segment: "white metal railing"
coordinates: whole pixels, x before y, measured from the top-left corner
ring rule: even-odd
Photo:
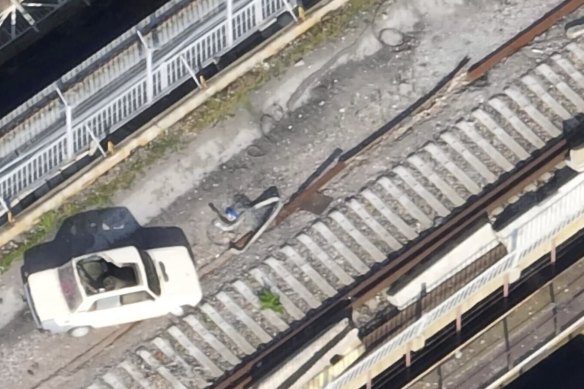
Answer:
[[[185,24],[200,28],[201,22],[212,18],[220,9],[225,0],[170,0],[151,15],[101,49],[96,53],[60,78],[57,82],[47,87],[7,115],[0,119],[0,129],[5,130],[14,128],[20,132],[36,134],[55,122],[55,116],[60,117],[63,112],[48,104],[61,104],[56,95],[55,87],[57,86],[64,90],[68,100],[72,105],[76,105],[82,101],[88,96],[96,93],[143,60],[137,32],[148,30],[146,36],[155,32],[159,47],[174,46],[190,41],[185,38],[180,42],[176,42],[186,30]],[[4,136],[0,141],[0,160],[10,148],[6,145]],[[157,24],[152,27],[153,22]]]
[[[326,385],[326,389],[343,389],[365,385],[369,372],[380,362],[406,348],[420,338],[431,325],[443,317],[455,311],[488,284],[513,270],[517,270],[518,264],[521,260],[543,244],[547,244],[553,239],[565,228],[576,220],[584,216],[584,174],[581,174],[566,185],[570,190],[555,196],[549,199],[539,206],[537,211],[529,220],[525,220],[514,229],[515,236],[513,250],[506,256],[438,306],[422,316],[419,320],[400,333],[346,372]]]
[[[89,151],[92,145],[123,125],[191,77],[198,84],[197,73],[255,32],[275,21],[276,17],[285,12],[293,12],[297,0],[172,0],[153,15],[120,37],[51,86],[0,120],[0,129],[5,129],[16,123],[7,136],[0,138],[0,196],[8,206],[16,198],[40,185],[55,171],[73,159]],[[147,33],[142,34],[140,29],[146,29],[151,19],[167,13],[182,4],[184,8]],[[1,215],[7,207],[0,207]],[[105,64],[103,56],[108,56]]]

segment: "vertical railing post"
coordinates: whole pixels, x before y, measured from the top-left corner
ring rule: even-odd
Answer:
[[[226,0],[226,40],[227,50],[231,49],[233,42],[233,0]]]
[[[67,150],[68,156],[70,159],[74,157],[74,141],[72,121],[72,108],[71,106],[67,104],[65,108],[66,119],[67,135]]]
[[[5,200],[0,195],[0,204],[5,211],[7,215],[8,221],[11,225],[14,221],[13,213]]]
[[[147,79],[147,96],[148,102],[152,102],[154,98],[154,92],[153,71],[152,56],[152,52],[149,48],[147,51],[146,65]]]
[[[437,368],[438,388],[441,389],[443,388],[443,378],[442,365],[440,362],[437,367]]]
[[[148,44],[146,40],[143,36],[140,31],[137,31],[137,34],[144,48],[146,56],[146,82],[147,100],[149,103],[153,101],[154,97],[153,67],[153,50]]]
[[[504,278],[503,289],[503,294],[504,298],[507,298],[509,295],[509,273],[505,273],[503,277]]]
[[[164,91],[168,87],[169,83],[169,75],[168,71],[169,63],[165,62],[161,64],[160,71],[161,69],[160,74],[161,90]]]
[[[262,4],[263,0],[254,0],[255,18],[256,26],[260,26],[263,21],[263,9]]]
[[[552,280],[549,285],[550,301],[552,304],[552,309],[554,325],[554,335],[558,335],[560,331],[557,314],[557,307],[555,293],[554,287],[555,287],[553,280]]]
[[[405,364],[407,368],[411,367],[412,362],[411,353],[411,347],[412,346],[408,345],[406,350],[405,357]]]
[[[68,103],[64,96],[59,87],[56,87],[57,94],[58,94],[65,108],[66,133],[66,140],[67,158],[71,160],[74,156],[74,141],[72,119],[72,107]]]

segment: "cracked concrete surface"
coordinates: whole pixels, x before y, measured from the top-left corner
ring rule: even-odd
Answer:
[[[213,263],[224,249],[209,238],[209,230],[213,216],[207,204],[227,205],[235,193],[246,193],[251,199],[275,184],[286,199],[336,147],[348,149],[394,116],[431,88],[466,55],[478,60],[557,4],[558,0],[543,0],[536,3],[523,0],[499,0],[487,2],[479,0],[396,0],[387,2],[358,16],[340,38],[326,43],[250,96],[250,103],[228,119],[191,137],[188,144],[153,167],[129,189],[116,195],[115,204],[127,206],[141,222],[159,225],[176,225],[184,229],[192,244],[198,266],[203,267]],[[0,380],[4,387],[39,388],[79,387],[88,383],[101,367],[111,364],[130,347],[151,336],[174,319],[162,318],[138,324],[122,337],[108,345],[116,329],[105,329],[83,339],[37,334],[19,299],[21,287],[16,263],[12,269],[0,277],[0,328],[0,361],[4,367],[0,372]],[[350,194],[432,137],[435,129],[452,122],[464,109],[484,100],[510,73],[524,71],[539,57],[547,56],[563,33],[560,27],[533,43],[540,53],[526,49],[489,77],[490,84],[469,90],[454,99],[450,110],[417,127],[415,133],[406,135],[395,148],[389,143],[375,150],[361,168],[330,187],[326,192],[338,199]],[[205,292],[210,293],[262,258],[269,249],[282,244],[286,237],[298,231],[316,216],[302,212],[262,237],[246,255],[227,259],[229,273],[222,268],[203,277],[202,284]],[[191,125],[187,117],[173,131]]]

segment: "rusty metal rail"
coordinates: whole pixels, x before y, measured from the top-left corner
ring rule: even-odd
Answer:
[[[318,328],[319,321],[328,322],[330,317],[337,316],[342,312],[347,313],[347,309],[358,307],[408,273],[415,267],[423,263],[442,246],[458,236],[478,220],[546,172],[551,170],[566,156],[571,146],[566,136],[550,144],[512,172],[503,176],[495,183],[486,188],[476,199],[464,207],[453,212],[445,222],[422,236],[359,279],[316,312],[312,313],[296,326],[289,329],[285,334],[264,347],[260,352],[244,361],[229,376],[217,383],[216,388],[247,387],[262,374],[257,371],[266,371],[277,366],[278,354],[284,346],[289,346],[294,338]],[[445,89],[467,63],[463,61],[430,92],[407,109],[408,114],[399,116],[383,127],[351,151],[347,153],[333,166],[304,190],[294,196],[285,206],[275,221],[275,225],[279,224],[295,212],[308,207],[320,194],[319,192],[346,168],[353,157],[397,127],[405,118],[433,100],[437,94]],[[528,43],[536,36],[547,30],[561,18],[584,4],[584,0],[569,0],[556,7],[495,51],[471,67],[466,76],[468,81],[473,81],[483,76],[496,64]],[[367,342],[374,343],[382,336],[392,329],[388,327],[370,335]],[[289,356],[294,351],[288,348],[285,353]]]
[[[372,269],[373,273],[349,292],[348,298],[352,299],[352,305],[361,305],[395,282],[416,266],[422,263],[442,246],[460,235],[488,212],[494,204],[500,204],[502,199],[508,198],[508,192],[516,190],[517,186],[532,182],[555,167],[559,158],[565,158],[569,150],[569,144],[567,138],[562,138],[540,152],[537,156],[533,157],[523,166],[506,177],[502,177],[499,181],[487,188],[481,196],[461,210],[450,215],[446,222],[429,233],[407,248],[395,258],[377,269]]]
[[[414,115],[425,107],[431,104],[441,92],[445,90],[462,70],[469,60],[466,56],[463,60],[431,90],[416,101],[400,114],[377,130],[357,145],[340,156],[335,165],[323,174],[304,190],[292,196],[291,200],[285,205],[275,220],[274,225],[278,225],[298,210],[310,207],[311,203],[316,202],[321,190],[349,166],[352,161],[362,154],[372,145],[380,140],[399,126],[407,118]]]
[[[336,164],[304,190],[294,195],[290,201],[285,205],[273,224],[278,225],[291,215],[313,201],[318,192],[326,187],[334,178],[348,167],[351,161],[371,145],[379,140],[401,124],[408,117],[415,114],[433,101],[441,92],[447,88],[468,62],[468,58],[464,58],[459,64],[430,91],[419,99],[394,119],[380,128],[358,145],[341,156]],[[466,79],[470,82],[476,81],[499,63],[529,43],[536,37],[545,32],[562,18],[584,5],[584,0],[567,0],[550,11],[495,50],[474,64],[467,70]]]
[[[458,212],[454,212],[445,222],[385,261],[384,265],[376,267],[356,281],[353,286],[342,291],[320,310],[311,314],[300,323],[286,332],[283,336],[273,341],[255,356],[245,361],[228,377],[218,383],[216,388],[246,388],[259,377],[258,370],[265,371],[272,367],[276,367],[283,345],[293,344],[294,337],[306,335],[306,332],[314,331],[315,335],[323,329],[321,323],[328,323],[331,317],[335,317],[343,314],[348,315],[350,309],[360,306],[405,275],[415,267],[423,263],[442,246],[458,236],[487,214],[492,205],[508,197],[507,193],[523,183],[533,181],[556,166],[558,158],[565,158],[570,148],[570,144],[565,137],[555,141],[525,163],[486,189],[483,194]],[[294,351],[286,347],[285,354],[289,356]]]
[[[473,65],[472,65],[467,74],[467,79],[472,82],[484,76],[487,72],[504,59],[513,54],[529,43],[536,37],[545,32],[562,18],[574,11],[584,4],[584,0],[566,0],[529,26],[520,32],[507,42],[491,53]]]
[[[414,377],[420,377],[429,365],[433,366],[461,345],[468,345],[477,334],[483,333],[497,324],[497,320],[504,320],[509,311],[519,306],[524,305],[546,285],[550,285],[556,277],[564,277],[577,262],[581,262],[582,254],[581,248],[584,234],[580,231],[557,248],[555,262],[551,260],[551,255],[547,254],[540,258],[523,272],[520,278],[510,286],[507,295],[501,288],[492,293],[464,314],[462,319],[465,324],[458,329],[455,325],[447,326],[427,340],[424,347],[411,355],[410,367],[405,369],[405,361],[401,361],[388,367],[386,371],[376,376],[372,387],[384,388],[389,387],[402,387]],[[557,334],[576,321],[564,312],[558,321],[553,320],[549,321],[551,332]],[[520,332],[511,335],[504,327],[501,332],[502,339],[506,334],[515,346],[526,338]],[[520,353],[506,362],[520,362],[527,354]],[[537,336],[533,339],[537,343],[546,343],[548,339],[544,336]],[[529,316],[537,322],[536,314],[531,306]],[[573,285],[580,281],[572,275],[568,277]],[[552,316],[556,316],[561,310],[551,309]],[[507,353],[511,344],[507,344],[503,349],[502,353]],[[559,302],[555,297],[550,297],[552,305]],[[583,292],[573,292],[574,287],[570,287],[570,293],[574,293],[578,296]],[[487,381],[493,379],[493,374],[487,374]],[[489,383],[484,381],[480,387],[486,387]],[[560,306],[571,303],[564,300]],[[459,383],[458,387],[467,387]],[[513,363],[506,367],[517,365]],[[563,320],[564,324],[559,323]]]

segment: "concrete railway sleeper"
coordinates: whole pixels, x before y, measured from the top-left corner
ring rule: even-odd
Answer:
[[[381,177],[375,179],[361,191],[315,222],[281,248],[267,256],[265,263],[240,276],[235,283],[223,287],[220,296],[207,296],[204,304],[182,318],[184,329],[174,328],[159,335],[166,342],[149,344],[128,355],[124,363],[107,371],[110,382],[114,376],[124,386],[140,385],[130,371],[140,370],[143,375],[172,386],[179,382],[182,386],[203,387],[209,382],[219,387],[247,386],[275,368],[290,355],[292,349],[299,349],[313,337],[340,320],[422,264],[479,221],[484,220],[492,209],[499,207],[545,173],[555,169],[569,154],[573,134],[582,130],[582,126],[559,115],[564,109],[574,118],[580,110],[568,98],[559,100],[541,99],[529,92],[529,87],[557,88],[546,83],[541,71],[536,68],[529,73],[530,81],[526,84],[523,77],[511,81],[502,93],[472,111],[467,118],[436,136],[435,140]],[[584,62],[573,56],[570,47],[581,44],[577,40],[545,63],[561,78],[580,77],[571,70],[584,72]],[[253,299],[259,287],[268,287],[279,296],[283,310],[277,322],[264,319],[269,315]],[[192,362],[188,367],[178,362],[176,376],[170,369],[162,370],[167,360],[154,360],[160,353],[154,352],[160,344],[174,347],[173,352],[183,360]],[[190,372],[178,373],[182,369],[201,372],[198,383],[188,379]],[[556,67],[558,56],[569,62],[572,66]],[[577,85],[569,85],[574,93],[584,94]],[[488,105],[503,113],[496,116]],[[563,85],[558,91],[572,94]],[[332,289],[337,290],[336,296],[330,298]],[[145,361],[152,368],[142,369]],[[105,379],[98,378],[96,383],[103,384]]]
[[[199,365],[200,369],[209,372],[206,383],[217,377],[219,366],[241,366],[249,372],[243,375],[240,382],[224,381],[218,386],[247,385],[259,378],[262,372],[267,373],[290,354],[290,350],[301,348],[310,338],[306,334],[317,334],[344,317],[351,317],[351,308],[357,309],[365,301],[351,298],[351,293],[357,294],[354,288],[345,287],[337,296],[330,299],[326,299],[327,283],[317,285],[308,280],[306,290],[289,292],[291,283],[297,283],[307,269],[296,268],[297,264],[288,257],[307,253],[310,248],[314,252],[327,255],[331,247],[344,253],[339,254],[345,261],[343,270],[358,279],[360,266],[366,266],[376,263],[372,256],[366,265],[361,262],[350,263],[359,259],[348,246],[339,239],[332,229],[323,223],[315,231],[326,232],[327,245],[320,244],[320,239],[311,232],[305,232],[299,242],[310,242],[307,248],[285,246],[281,253],[287,260],[268,259],[273,265],[250,271],[261,284],[270,286],[272,290],[280,295],[285,312],[281,317],[289,328],[270,342],[266,332],[279,333],[277,326],[262,329],[268,322],[261,320],[261,310],[251,304],[242,293],[242,289],[253,290],[254,283],[248,277],[239,279],[237,287],[225,287],[215,299],[208,297],[205,305],[181,319],[197,334],[198,339],[209,345],[215,352],[204,351],[193,337],[174,326],[159,338],[166,339],[165,346],[174,346],[174,353]],[[469,212],[462,211],[424,237],[418,245],[424,249],[424,240],[434,247],[437,237],[446,235],[459,234],[462,229],[467,229],[478,220],[484,220],[489,202],[476,199],[472,204],[481,203],[481,207],[468,207]],[[557,141],[538,157],[533,159],[504,181],[516,182],[547,166],[546,162],[555,161],[557,155],[566,155],[569,145],[564,139]],[[113,377],[129,386],[133,381],[123,367],[131,364],[136,370],[140,368],[129,359],[120,367],[116,367],[107,372],[109,378]],[[316,311],[310,309],[311,299],[316,299],[324,304],[324,310]],[[414,261],[406,262],[408,269],[428,259],[427,256],[417,256]],[[331,273],[322,274],[337,288],[342,287],[340,280],[334,280]],[[498,196],[490,192],[502,192],[495,187],[485,194],[494,202],[503,192]],[[159,354],[152,352],[146,354],[139,348],[137,357],[148,355],[149,361]],[[407,245],[403,254],[392,258],[393,262],[398,261],[410,251]],[[408,272],[398,265],[394,271],[403,275]],[[263,355],[250,360],[254,355],[254,347]],[[314,257],[303,257],[307,263],[314,263]],[[151,344],[148,348],[156,348],[162,343],[158,341]],[[190,380],[183,383],[188,387],[195,384]],[[162,378],[167,380],[169,371],[165,370]],[[163,372],[158,364],[154,372]],[[379,289],[379,284],[372,283],[372,288]],[[158,374],[148,370],[141,374]],[[461,224],[457,220],[461,218],[467,222]],[[248,321],[255,321],[256,325],[250,326]],[[480,217],[469,217],[470,212]],[[181,379],[179,374],[173,379]],[[299,321],[301,315],[307,316]],[[247,339],[244,346],[241,341]],[[390,286],[384,282],[383,287]]]
[[[556,264],[562,253],[563,248],[577,236],[581,236],[584,225],[584,175],[577,175],[560,186],[553,194],[509,224],[496,232],[499,240],[511,251],[490,265],[467,284],[456,274],[444,286],[452,286],[455,291],[437,306],[424,313],[424,299],[419,310],[414,309],[414,317],[410,308],[405,310],[406,324],[392,319],[387,323],[375,325],[374,331],[365,335],[364,342],[369,348],[381,341],[385,342],[338,378],[334,379],[334,371],[343,371],[334,366],[313,380],[311,388],[328,381],[330,389],[359,387],[379,375],[384,375],[387,368],[397,363],[405,356],[406,366],[411,366],[413,353],[427,353],[424,349],[427,342],[443,329],[455,323],[455,327],[459,332],[468,317],[468,313],[483,305],[486,297],[497,291],[507,297],[520,279],[533,272],[533,265],[543,256],[547,257],[547,263]],[[403,330],[396,335],[388,337],[401,327]],[[442,259],[449,260],[452,252]]]

